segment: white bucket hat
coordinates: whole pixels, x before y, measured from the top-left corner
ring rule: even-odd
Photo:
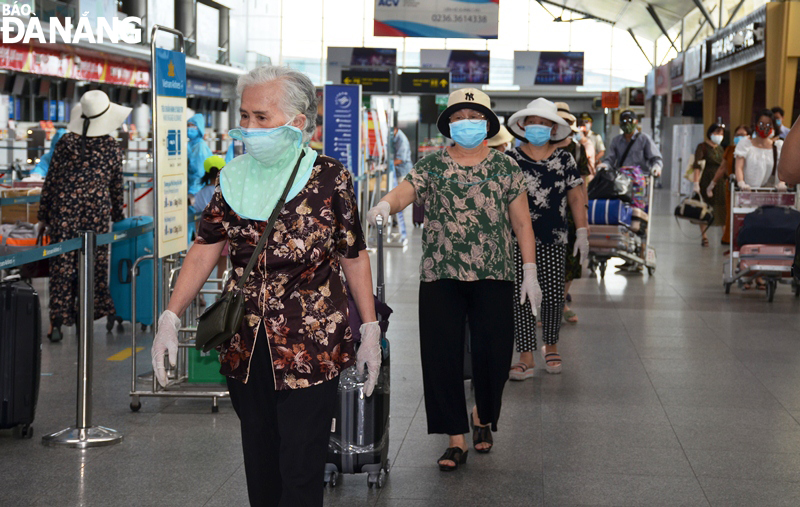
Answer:
[[[539,98],[530,102],[524,109],[513,114],[507,122],[507,126],[510,132],[516,137],[525,141],[525,129],[519,123],[529,116],[537,116],[551,121],[555,123],[557,127],[554,134],[551,134],[551,140],[556,141],[560,141],[570,135],[571,129],[568,124],[558,113],[558,109],[554,103],[544,98]]]
[[[119,128],[131,112],[131,108],[112,103],[106,93],[100,90],[93,90],[85,93],[81,98],[80,103],[73,107],[71,114],[71,119],[67,126],[67,130],[73,133],[90,137],[97,137],[109,134]]]

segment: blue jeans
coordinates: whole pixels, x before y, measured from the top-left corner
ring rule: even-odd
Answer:
[[[409,171],[402,171],[401,166],[395,165],[394,168],[395,170],[391,172],[390,181],[390,189],[394,189],[405,177]],[[396,215],[402,240],[407,237],[406,226],[403,211],[399,211]]]

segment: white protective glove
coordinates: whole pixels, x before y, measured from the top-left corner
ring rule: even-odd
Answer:
[[[787,191],[788,188],[785,182],[781,181],[780,181],[776,184],[775,189],[780,192],[784,192]]]
[[[154,374],[158,382],[162,387],[166,387],[167,383],[167,375],[164,363],[164,355],[168,352],[170,364],[174,368],[177,359],[178,345],[178,332],[181,322],[177,315],[171,311],[167,310],[163,312],[158,321],[157,333],[154,339],[151,351],[151,355]]]
[[[536,264],[534,263],[527,263],[523,265],[523,279],[520,292],[521,292],[520,305],[524,304],[527,298],[530,302],[534,316],[538,316],[538,309],[542,301],[542,292],[539,285]]]
[[[383,219],[382,223],[385,224],[387,223],[391,210],[390,204],[385,201],[380,201],[377,205],[369,210],[367,216],[368,221],[372,226],[377,226],[377,216],[380,215]]]
[[[651,173],[654,178],[660,178],[662,169],[662,167],[658,166],[657,166],[652,169]]]
[[[44,179],[41,174],[37,173],[32,173],[27,177],[24,178],[20,181],[25,182],[40,182],[44,181]]]
[[[701,194],[701,190],[699,182],[694,182],[693,185],[693,192],[697,194],[699,197]]]
[[[742,191],[746,192],[751,190],[751,186],[746,183],[742,181],[738,181],[737,183],[737,187],[738,187],[740,191]]]
[[[608,163],[602,162],[601,163],[597,165],[595,172],[597,172],[601,170],[607,170],[609,167]]]
[[[712,180],[707,187],[706,192],[707,197],[709,198],[713,198],[713,191],[716,185],[716,183]]]
[[[364,374],[364,364],[367,368],[368,376],[364,388],[367,398],[371,395],[378,379],[382,358],[380,342],[381,334],[380,324],[376,321],[375,322],[363,323],[359,329],[361,336],[361,342],[357,351],[356,358],[356,367],[359,375]]]
[[[572,255],[574,257],[580,255],[580,263],[582,270],[586,270],[588,266],[589,252],[588,230],[584,227],[576,229],[576,239]]]

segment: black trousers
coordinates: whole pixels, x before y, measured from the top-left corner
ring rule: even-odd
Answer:
[[[245,469],[250,505],[256,507],[322,507],[324,471],[339,378],[306,388],[275,391],[271,361],[266,335],[262,324],[258,334],[253,354],[248,382],[244,383],[228,378],[227,382],[233,406],[240,420]]]
[[[421,357],[425,403],[429,433],[456,435],[470,432],[463,379],[464,367],[465,323],[468,319],[471,339],[472,377],[476,402],[481,424],[490,424],[495,432],[501,409],[502,394],[508,375],[513,349],[514,328],[513,309],[513,281],[484,280],[472,282],[444,279],[435,282],[420,282],[419,314]]]

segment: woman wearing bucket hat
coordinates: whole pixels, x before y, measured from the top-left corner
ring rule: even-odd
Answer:
[[[499,132],[496,135],[489,139],[487,141],[488,146],[497,150],[503,153],[513,146],[513,143],[515,139],[508,131],[505,126],[500,126]]]
[[[131,108],[112,103],[103,91],[94,90],[86,93],[72,110],[67,130],[56,146],[42,190],[38,219],[49,227],[51,241],[55,243],[80,236],[79,231],[92,230],[98,233],[109,233],[109,222],[123,220],[123,197],[122,152],[117,142],[110,134],[118,129],[131,112]],[[71,252],[50,259],[50,300],[49,307],[51,326],[48,336],[53,342],[61,339],[61,325],[70,326],[76,322],[78,252]],[[94,264],[95,300],[94,317],[113,316],[115,311],[108,284],[109,246],[97,246]]]
[[[440,132],[454,141],[455,145],[432,154],[419,161],[403,182],[383,198],[367,215],[373,224],[379,214],[385,218],[415,202],[426,207],[419,298],[420,346],[428,432],[450,435],[448,448],[437,463],[442,471],[454,470],[467,461],[467,446],[463,435],[469,429],[463,383],[465,321],[469,321],[476,406],[472,410],[473,443],[477,452],[488,453],[493,445],[492,431],[496,431],[504,385],[508,378],[508,366],[513,353],[513,316],[510,304],[514,291],[514,272],[512,230],[517,236],[525,266],[516,277],[521,283],[521,303],[537,307],[541,297],[536,275],[535,244],[522,173],[511,158],[487,146],[484,140],[497,134],[500,128],[499,120],[491,109],[489,97],[479,89],[465,88],[453,92],[437,122]]]
[[[573,255],[580,255],[580,265],[586,266],[589,253],[586,202],[581,187],[583,183],[572,155],[557,148],[556,144],[570,135],[572,129],[559,114],[555,104],[541,97],[529,103],[527,107],[511,116],[507,124],[512,134],[526,142],[508,153],[520,166],[527,182],[528,198],[536,241],[537,258],[542,269],[538,270],[539,282],[544,293],[540,319],[543,327],[543,343],[541,351],[547,373],[560,373],[562,365],[557,346],[564,304],[565,260],[568,231],[566,212],[568,206],[574,216],[577,228]],[[526,305],[514,305],[515,336],[521,361],[512,366],[510,375],[513,380],[523,380],[533,376],[533,352],[536,348],[536,316]],[[516,256],[517,274],[521,271],[522,261],[518,250]]]

